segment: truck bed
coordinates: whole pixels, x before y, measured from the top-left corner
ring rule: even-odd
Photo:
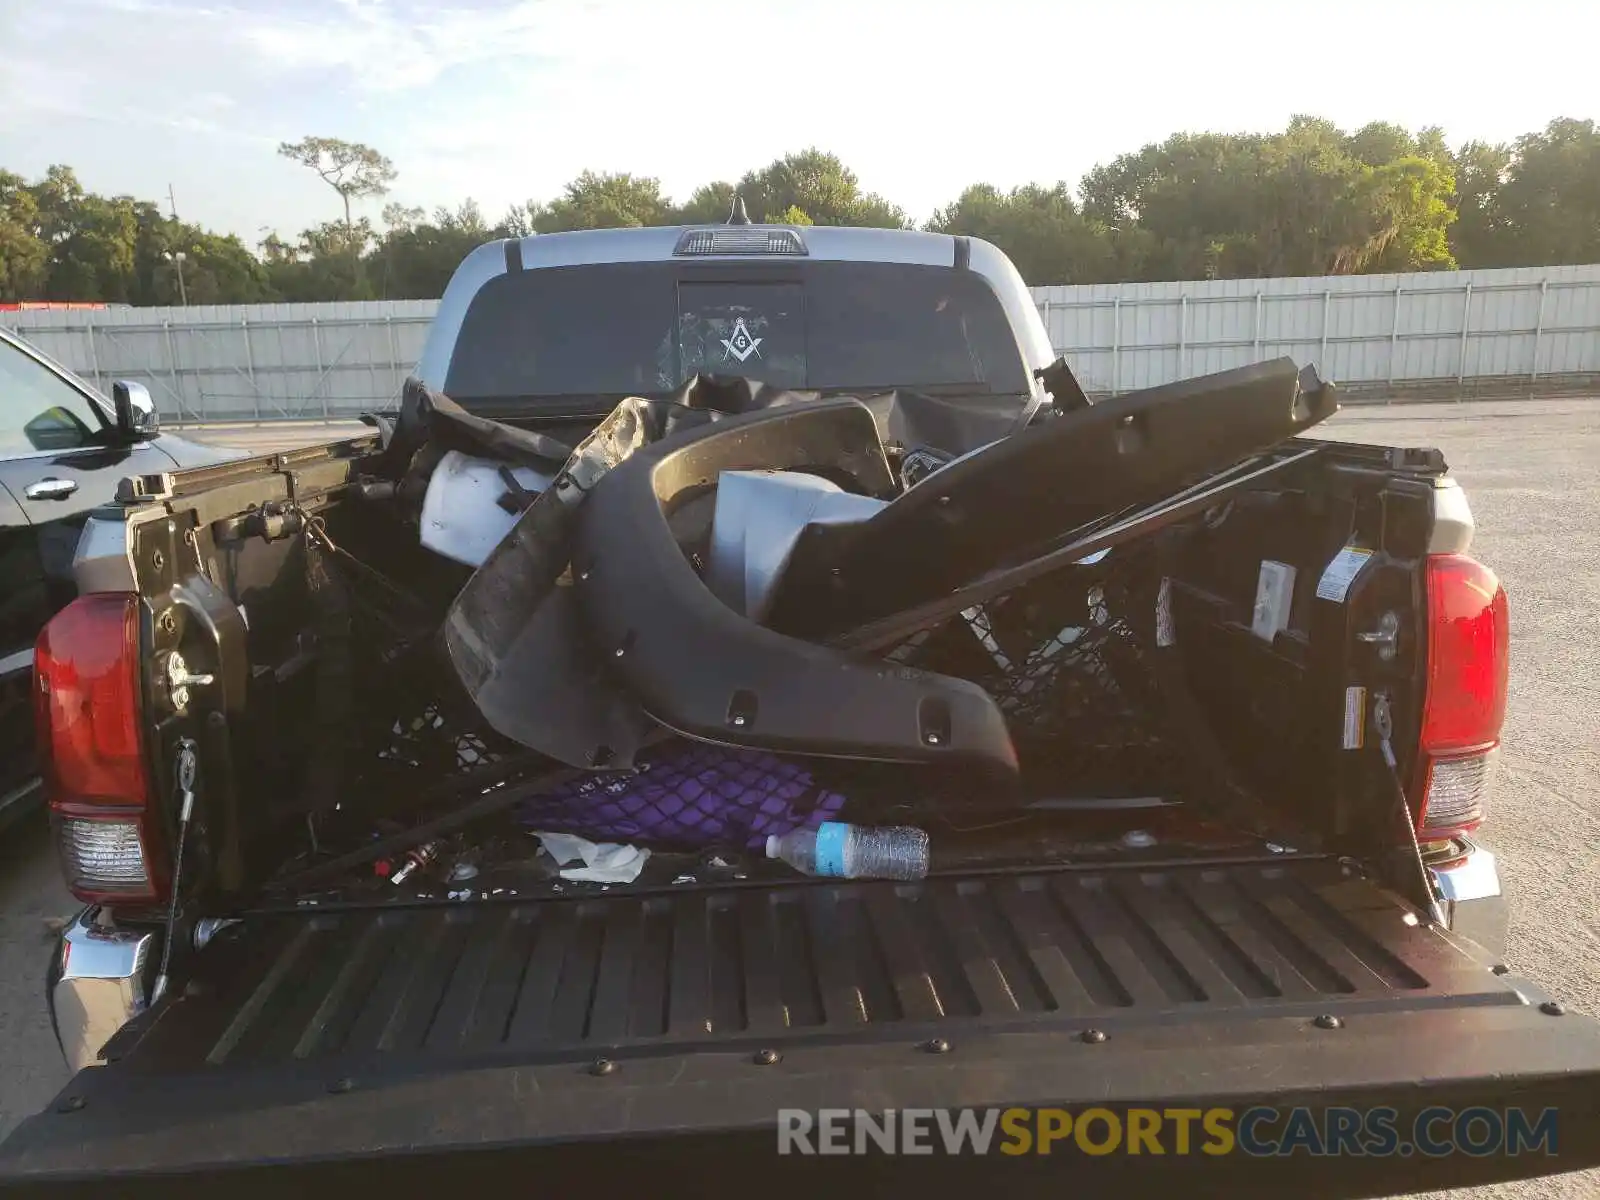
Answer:
[[[432,1168],[445,1188],[471,1166],[507,1170],[506,1155],[538,1150],[541,1180],[577,1175],[626,1187],[706,1150],[770,1167],[778,1108],[1124,1104],[1454,1104],[1562,1105],[1562,1166],[1595,1161],[1600,1134],[1587,1093],[1600,1079],[1600,1042],[1590,1021],[1541,1013],[1538,994],[1413,917],[1390,895],[1333,859],[1287,856],[1264,861],[974,874],[909,884],[821,881],[664,889],[653,894],[258,914],[218,936],[185,989],[112,1040],[108,1065],[80,1073],[51,1110],[24,1125],[0,1153],[0,1180],[67,1181],[117,1174],[118,1196],[143,1172],[165,1197],[180,1179],[196,1186],[278,1162],[322,1164],[329,1180],[415,1185]],[[1303,1195],[1360,1195],[1371,1182],[1433,1186],[1551,1169],[1530,1156],[1428,1160],[1425,1178],[1397,1159],[1356,1162],[1333,1177],[1316,1160],[1250,1161],[1249,1181],[1297,1187]]]

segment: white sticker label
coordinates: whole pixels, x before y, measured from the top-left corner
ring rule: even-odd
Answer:
[[[1372,550],[1347,545],[1331,561],[1320,578],[1316,592],[1317,598],[1343,603],[1354,581],[1373,554]]]
[[[1169,647],[1175,644],[1171,604],[1171,579],[1164,576],[1159,587],[1156,609],[1156,642],[1159,647]]]
[[[1365,716],[1367,688],[1359,686],[1351,686],[1346,688],[1342,745],[1345,750],[1360,749],[1364,747]]]

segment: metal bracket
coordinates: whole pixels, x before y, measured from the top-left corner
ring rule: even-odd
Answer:
[[[173,482],[171,473],[155,473],[124,477],[116,486],[115,497],[118,502],[127,503],[142,500],[169,500],[173,494]]]
[[[1383,613],[1375,630],[1358,633],[1357,637],[1360,642],[1376,646],[1379,659],[1386,662],[1392,661],[1397,655],[1400,620],[1396,612],[1390,610]]]
[[[195,674],[190,672],[181,652],[173,651],[167,658],[165,672],[170,701],[175,709],[181,711],[187,708],[190,697],[188,688],[192,686],[205,686],[215,683],[215,676],[211,674]]]

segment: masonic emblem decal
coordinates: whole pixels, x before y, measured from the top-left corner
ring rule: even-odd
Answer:
[[[744,318],[740,317],[736,321],[732,332],[729,337],[720,340],[726,351],[724,361],[736,359],[743,364],[752,354],[759,358],[759,346],[763,339],[751,335],[745,324]]]

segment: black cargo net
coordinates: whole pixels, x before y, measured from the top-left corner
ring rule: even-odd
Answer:
[[[387,789],[471,772],[501,761],[520,750],[494,734],[472,706],[449,692],[433,614],[380,572],[343,553],[332,560],[348,593],[356,702],[346,749],[358,781],[378,797]]]
[[[1183,800],[1204,794],[1230,823],[1248,826],[1255,805],[1236,785],[1204,715],[1197,710],[1174,651],[1169,600],[1157,550],[1147,543],[1122,546],[1096,560],[1062,568],[911,636],[881,656],[894,663],[972,681],[990,693],[1007,721],[1023,768],[1024,799],[1151,797]],[[470,702],[444,686],[439,647],[395,594],[357,571],[345,574],[351,588],[351,631],[358,684],[350,750],[355,754],[357,787],[382,805],[422,783],[512,769],[529,753],[490,730]],[[589,828],[591,836],[653,838],[692,846],[711,834],[711,821],[680,828],[679,810],[688,811],[681,779],[596,773],[597,798],[626,799],[631,806],[626,830],[599,805],[569,801],[585,820],[556,821],[553,812],[541,812],[550,828]],[[908,791],[905,765],[799,760],[814,774],[810,784],[863,816],[879,806],[904,806]],[[935,774],[922,774],[911,791],[936,809],[960,799],[992,807],[995,794]],[[680,745],[675,738],[647,759],[666,762]],[[684,775],[704,791],[704,770]]]
[[[1095,562],[1062,569],[910,637],[886,655],[893,662],[973,681],[989,692],[1006,718],[1029,783],[1059,789],[1062,795],[1167,794],[1181,790],[1185,779],[1183,745],[1174,734],[1153,662],[1163,595],[1149,553],[1125,549]]]
[[[409,711],[396,715],[389,725],[386,736],[379,739],[376,757],[384,763],[420,771],[431,777],[468,771],[498,761],[505,756],[506,748],[490,744],[488,731],[466,725],[455,712],[448,712],[437,703],[424,703],[419,711],[412,705],[404,705]]]

